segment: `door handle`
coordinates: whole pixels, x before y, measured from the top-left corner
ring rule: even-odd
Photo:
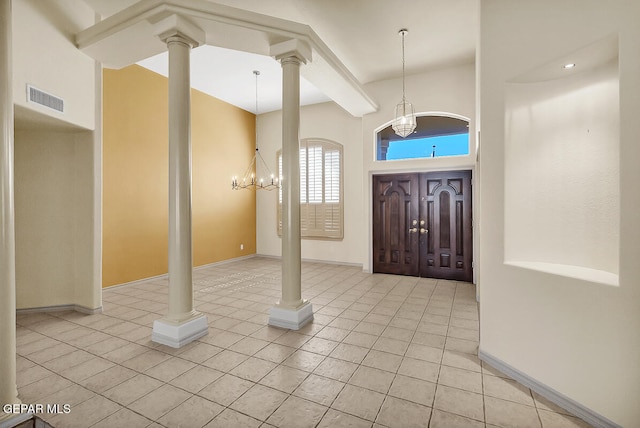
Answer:
[[[416,233],[418,231],[417,227],[413,227],[415,228],[410,228],[407,230],[411,233]]]
[[[428,230],[424,228],[420,228],[420,232],[421,234],[425,234],[429,231]]]

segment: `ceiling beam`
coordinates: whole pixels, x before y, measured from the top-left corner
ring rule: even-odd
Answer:
[[[122,68],[166,50],[166,45],[154,36],[153,24],[172,15],[178,15],[205,31],[206,44],[269,56],[270,46],[289,40],[298,40],[311,48],[313,60],[300,69],[302,76],[352,115],[358,117],[377,111],[378,105],[366,92],[360,83],[316,33],[307,25],[202,0],[143,0],[111,16],[76,34],[76,43],[79,49],[109,68]]]

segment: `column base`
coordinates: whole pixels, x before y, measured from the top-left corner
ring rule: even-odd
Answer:
[[[269,319],[268,324],[272,326],[294,330],[298,330],[303,327],[308,323],[313,320],[313,313],[312,304],[307,301],[303,301],[302,305],[296,308],[290,308],[277,305],[271,308],[269,314]]]
[[[0,413],[0,428],[12,428],[17,426],[33,418],[35,414],[27,412],[27,413],[10,414],[4,413]]]
[[[201,337],[205,336],[208,332],[208,321],[206,315],[199,314],[194,317],[180,323],[171,322],[164,319],[155,320],[153,326],[152,337],[152,341],[158,343],[175,348],[179,348]]]

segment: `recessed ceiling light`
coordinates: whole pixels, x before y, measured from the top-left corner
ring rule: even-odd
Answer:
[[[562,66],[563,69],[569,69],[574,68],[576,64],[574,63],[567,63]]]

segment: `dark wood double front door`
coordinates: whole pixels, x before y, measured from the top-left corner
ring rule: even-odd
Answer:
[[[373,175],[373,272],[458,280],[471,282],[473,278],[472,261],[472,248],[471,171],[450,171],[446,172]]]

